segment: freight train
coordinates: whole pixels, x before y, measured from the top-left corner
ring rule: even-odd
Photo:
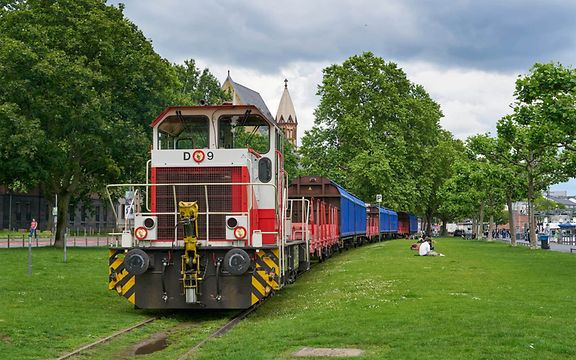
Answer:
[[[167,107],[151,124],[153,140],[150,159],[146,167],[146,182],[139,184],[115,184],[107,187],[112,209],[120,198],[121,210],[115,214],[119,225],[116,242],[109,249],[109,287],[138,308],[147,309],[242,309],[251,307],[295,280],[297,275],[309,269],[312,260],[322,261],[336,251],[357,246],[363,243],[412,234],[417,231],[417,220],[414,215],[367,204],[330,179],[319,176],[302,176],[289,183],[283,165],[284,135],[269,113],[254,105],[223,105]]]

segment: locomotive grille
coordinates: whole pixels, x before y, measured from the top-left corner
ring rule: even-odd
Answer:
[[[235,212],[246,211],[247,207],[246,200],[246,185],[240,185],[192,185],[190,186],[177,186],[173,188],[169,186],[160,186],[156,188],[155,205],[152,210],[159,213],[168,212],[178,212],[177,203],[181,201],[191,202],[196,200],[200,213],[205,212],[209,209],[209,240],[224,240],[226,235],[225,228],[225,215],[211,214],[215,212]],[[222,183],[247,183],[247,172],[245,168],[239,167],[175,167],[171,168],[156,168],[155,184],[173,184],[192,183],[199,184]],[[158,215],[158,241],[172,241],[174,237],[175,220],[173,215]],[[207,240],[206,221],[206,214],[200,214],[198,221],[198,240]],[[183,239],[182,227],[178,226],[178,240]],[[176,209],[174,198],[174,190],[176,194]]]

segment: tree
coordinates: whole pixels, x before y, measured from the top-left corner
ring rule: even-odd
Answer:
[[[516,121],[520,124],[540,128],[547,130],[544,139],[548,145],[555,145],[568,152],[566,155],[573,161],[573,157],[576,152],[576,69],[564,67],[562,64],[554,63],[541,64],[537,63],[530,69],[530,74],[521,77],[517,80],[515,93],[517,100],[515,106]],[[565,171],[571,176],[576,175],[576,169],[573,162],[565,164]]]
[[[553,64],[537,64],[532,67],[530,74],[521,77],[517,80],[515,94],[516,98],[513,114],[503,117],[498,124],[498,137],[509,150],[510,162],[526,176],[526,190],[528,206],[531,247],[536,248],[536,225],[533,204],[538,195],[552,184],[564,181],[576,174],[573,146],[576,142],[574,130],[570,130],[568,124],[574,125],[576,117],[576,73],[559,65]]]
[[[485,216],[490,218],[488,235],[490,239],[495,217],[500,217],[505,202],[502,174],[499,167],[470,152],[467,156],[458,158],[455,164],[452,177],[448,179],[441,191],[444,199],[439,211],[458,219],[473,218],[473,233],[480,237],[484,231],[483,227]]]
[[[552,200],[546,198],[542,196],[540,196],[535,199],[534,203],[534,207],[536,211],[544,212],[558,210],[567,208],[565,206],[565,205]]]
[[[13,128],[16,132],[7,136],[0,146],[0,154],[18,164],[19,180],[31,185],[38,184],[43,190],[48,201],[58,194],[58,220],[55,244],[61,245],[68,218],[68,205],[82,195],[101,189],[106,182],[142,180],[149,142],[149,123],[160,110],[172,102],[179,81],[169,63],[157,55],[142,33],[123,16],[122,7],[106,6],[105,1],[95,0],[30,0],[25,2],[15,2],[0,11],[0,129]],[[15,151],[13,144],[20,144],[23,140],[26,151]]]
[[[372,199],[377,192],[383,195],[383,205],[397,209],[416,210],[421,192],[420,181],[427,166],[422,156],[427,148],[435,146],[438,142],[440,109],[421,86],[413,84],[408,80],[405,73],[394,63],[388,63],[368,52],[348,58],[342,65],[333,65],[324,69],[324,77],[318,91],[321,98],[320,103],[315,112],[315,126],[303,136],[301,150],[303,168],[306,172],[330,177],[364,199]]]
[[[294,145],[288,141],[284,141],[284,168],[288,175],[288,184],[296,177],[300,175],[299,162],[299,155]]]
[[[511,245],[516,247],[516,226],[514,222],[513,210],[512,206],[513,202],[518,201],[526,197],[526,177],[521,167],[518,166],[521,160],[517,157],[517,153],[510,148],[510,144],[504,141],[500,138],[495,138],[491,137],[487,134],[480,134],[472,137],[468,139],[467,144],[469,149],[474,156],[481,156],[498,168],[497,173],[497,179],[501,180],[497,187],[503,190],[508,211],[508,221],[511,237]]]
[[[442,218],[444,232],[445,232],[448,213],[440,211],[444,196],[442,190],[445,183],[454,173],[454,164],[464,153],[464,145],[461,141],[453,139],[452,134],[444,130],[440,130],[437,143],[433,146],[427,148],[423,148],[421,154],[427,166],[421,170],[418,187],[420,191],[419,201],[416,208],[419,213],[423,214],[424,218],[424,230],[426,234],[431,235],[432,231],[432,226],[434,217],[438,217]]]
[[[210,72],[208,68],[201,70],[197,68],[194,59],[184,60],[184,65],[178,64],[173,64],[174,69],[181,85],[178,94],[177,103],[183,105],[197,105],[203,102],[214,105],[220,104],[231,99],[229,94],[223,91],[219,82]]]

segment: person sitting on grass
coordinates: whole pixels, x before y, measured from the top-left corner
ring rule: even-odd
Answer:
[[[444,256],[443,254],[435,252],[436,251],[431,250],[431,244],[432,240],[428,237],[425,242],[422,243],[419,248],[419,255],[422,256]]]
[[[426,236],[423,242],[424,242],[428,241],[430,245],[430,250],[434,250],[434,242],[430,236]]]

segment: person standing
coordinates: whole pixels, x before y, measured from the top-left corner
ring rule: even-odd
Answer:
[[[29,237],[32,238],[36,238],[37,236],[37,228],[38,224],[34,217],[30,225],[30,230]]]

